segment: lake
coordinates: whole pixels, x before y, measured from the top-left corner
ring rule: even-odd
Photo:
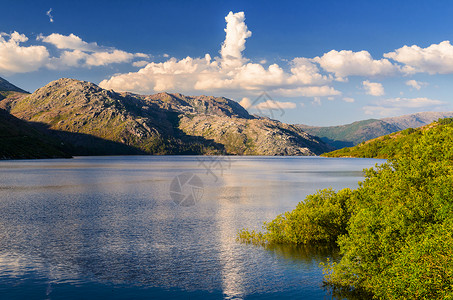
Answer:
[[[322,270],[319,263],[336,254],[329,249],[310,249],[302,247],[280,247],[266,248],[236,242],[236,233],[240,228],[260,229],[263,222],[271,220],[279,214],[292,209],[309,194],[324,188],[356,188],[358,181],[363,180],[362,170],[385,161],[372,159],[301,157],[223,157],[171,156],[120,156],[116,157],[77,157],[72,159],[0,161],[0,294],[3,299],[168,299],[202,298],[207,299],[269,299],[285,297],[308,299],[330,299],[329,293],[322,286]]]

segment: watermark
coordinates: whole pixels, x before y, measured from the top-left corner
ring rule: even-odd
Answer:
[[[202,198],[204,194],[204,182],[207,181],[217,183],[224,174],[224,171],[230,169],[232,164],[232,159],[228,156],[203,156],[198,158],[197,156],[198,166],[204,168],[203,175],[201,177],[191,172],[182,173],[174,177],[170,185],[169,190],[172,201],[179,206],[187,207],[196,205]]]
[[[203,181],[196,175],[190,172],[186,172],[178,175],[174,177],[170,185],[170,195],[172,199],[177,205],[185,207],[194,206],[197,202],[201,200],[204,192],[204,188]]]
[[[278,118],[282,117],[285,113],[285,111],[278,102],[273,99],[267,92],[262,92],[251,104],[250,108],[252,108],[256,110],[258,115],[260,116],[267,117],[271,119]]]
[[[204,158],[197,158],[198,162],[199,162],[198,166],[203,166],[203,167],[206,171],[206,175],[211,175],[216,183],[220,177],[216,176],[220,173],[220,176],[223,176],[223,172],[226,170],[231,168],[232,161],[231,157],[227,156],[216,156],[214,157],[209,157],[208,159]]]

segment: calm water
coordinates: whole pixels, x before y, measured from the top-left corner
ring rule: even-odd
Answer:
[[[237,230],[243,228],[260,229],[262,222],[270,220],[280,213],[293,209],[305,196],[323,188],[357,187],[357,182],[363,179],[361,170],[383,161],[367,159],[331,159],[315,157],[171,157],[136,156],[132,157],[80,157],[68,160],[0,161],[0,294],[2,299],[143,299],[175,298],[234,299],[270,299],[284,296],[305,299],[328,299],[330,294],[322,288],[322,271],[317,265],[333,254],[327,250],[287,247],[268,249],[256,246],[240,244],[235,241]]]

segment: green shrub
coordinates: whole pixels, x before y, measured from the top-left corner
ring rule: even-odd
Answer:
[[[281,215],[264,226],[265,233],[250,232],[250,241],[258,240],[268,242],[300,244],[309,243],[320,243],[336,241],[340,248],[341,260],[337,263],[332,263],[325,266],[326,281],[333,289],[372,295],[379,299],[453,299],[453,123],[408,134],[407,138],[385,149],[397,157],[382,165],[367,170],[365,179],[354,192],[345,188],[337,193],[331,190],[323,190],[314,195],[309,196],[292,211]],[[375,148],[367,148],[370,152]]]
[[[351,207],[348,202],[351,198],[351,189],[345,189],[335,192],[331,189],[325,189],[317,192],[316,194],[307,196],[305,201],[300,202],[294,210],[277,216],[274,220],[267,222],[263,225],[264,233],[245,230],[239,231],[239,239],[244,242],[259,243],[282,243],[301,244],[324,243],[331,243],[335,242],[339,235],[346,233],[346,228],[350,215],[349,207]]]

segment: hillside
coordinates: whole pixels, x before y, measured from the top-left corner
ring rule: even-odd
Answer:
[[[54,139],[49,136],[45,135],[26,122],[19,119],[13,116],[3,109],[0,109],[0,159],[16,159],[45,158],[72,157],[62,150],[61,141]],[[27,92],[15,86],[4,79],[0,77],[0,100],[14,101],[28,95]]]
[[[305,131],[311,134],[319,137],[325,142],[333,146],[338,149],[357,145],[364,141],[370,140],[382,136],[409,128],[415,128],[426,125],[441,118],[446,118],[453,117],[453,112],[422,112],[419,113],[390,118],[376,119],[371,119],[360,121],[345,125],[325,127],[319,127],[304,125],[296,125]]]
[[[27,92],[12,84],[6,80],[0,77],[0,91],[3,92],[12,92],[27,93]]]
[[[328,145],[298,128],[273,120],[252,116],[236,102],[225,98],[205,96],[190,97],[179,94],[160,93],[146,96],[105,90],[92,83],[70,79],[61,79],[50,83],[29,95],[3,99],[0,103],[0,108],[7,109],[10,113],[23,120],[33,123],[36,128],[63,141],[71,154],[76,155],[143,154],[234,154],[267,155],[316,155],[333,149]]]
[[[354,190],[347,188],[336,191],[329,189],[320,190],[300,201],[294,209],[276,216],[273,220],[264,223],[261,231],[242,229],[237,237],[240,242],[259,244],[267,247],[275,244],[308,245],[312,247],[339,246],[340,260],[323,262],[326,285],[333,291],[335,298],[344,299],[453,299],[453,145],[453,118],[446,118],[417,129],[409,129],[367,142],[351,149],[342,149],[335,152],[353,156],[393,158],[383,164],[364,170],[365,177]]]
[[[0,159],[20,159],[43,158],[47,158],[70,157],[70,156],[62,151],[61,146],[57,141],[43,135],[31,126],[25,122],[16,118],[8,113],[4,110],[0,108]]]
[[[446,127],[453,127],[453,118],[446,118],[415,129],[410,128],[374,139],[364,142],[356,146],[341,149],[331,152],[322,154],[322,156],[329,157],[346,157],[379,158],[387,159],[392,158],[398,158],[404,155],[408,149],[417,145],[419,139],[426,134],[434,134],[437,132],[441,131]]]

